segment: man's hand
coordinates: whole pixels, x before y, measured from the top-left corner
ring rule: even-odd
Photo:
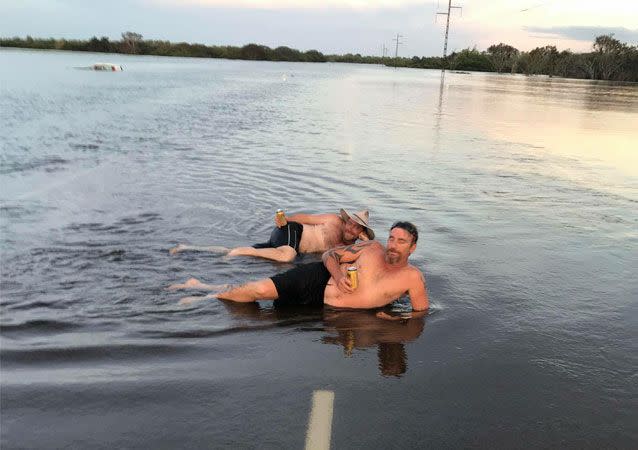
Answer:
[[[376,313],[376,317],[382,319],[390,321],[397,321],[406,320],[406,318],[402,318],[404,317],[390,315],[383,311],[380,311]]]
[[[363,231],[358,235],[358,239],[362,241],[367,241],[370,239],[365,231]]]
[[[337,283],[337,287],[341,292],[348,293],[353,293],[355,291],[352,286],[350,281],[347,276],[342,276]]]
[[[285,216],[280,216],[279,214],[275,214],[275,224],[279,229],[287,224],[287,218],[286,220]]]
[[[383,311],[376,312],[376,317],[382,319],[390,321],[407,321],[411,319],[415,319],[427,315],[428,311],[426,308],[426,310],[407,312],[409,313],[402,313],[399,315],[390,315]]]

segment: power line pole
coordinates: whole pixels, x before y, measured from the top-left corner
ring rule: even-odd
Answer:
[[[401,41],[400,43],[400,38],[404,37],[398,33],[397,32],[396,38],[392,40],[396,42],[395,51],[395,69],[397,66],[398,50],[398,46],[403,43]]]
[[[446,15],[446,24],[443,55],[444,63],[447,56],[447,52],[448,38],[450,21],[451,9],[463,9],[459,6],[452,5],[452,0],[448,0],[448,7],[447,12],[437,12],[436,15],[438,18],[438,15]]]

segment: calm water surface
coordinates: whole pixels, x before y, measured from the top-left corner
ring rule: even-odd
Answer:
[[[1,407],[2,448],[302,448],[313,390],[334,390],[333,448],[636,448],[638,411],[638,278],[638,87],[570,80],[477,74],[470,75],[352,65],[298,64],[145,57],[2,49],[0,53]],[[318,212],[370,208],[372,225],[382,240],[395,219],[413,220],[422,232],[412,263],[426,273],[433,309],[428,317],[403,323],[380,322],[372,313],[274,309],[268,304],[241,306],[212,301],[181,308],[176,304],[182,294],[165,291],[166,286],[194,275],[210,283],[232,283],[271,275],[291,266],[201,253],[167,254],[175,243],[234,246],[260,241],[268,235],[275,208],[291,211]],[[104,59],[124,65],[124,73],[103,73],[75,69]],[[404,298],[391,308],[404,311],[409,305]]]

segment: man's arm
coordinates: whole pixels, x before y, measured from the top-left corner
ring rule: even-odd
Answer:
[[[418,269],[414,269],[414,271],[411,275],[411,283],[408,292],[413,311],[426,311],[429,307],[429,300],[427,292],[426,284],[424,275]]]
[[[386,320],[393,321],[398,321],[419,318],[427,314],[429,306],[429,300],[424,275],[417,269],[414,270],[410,275],[408,293],[412,307],[412,311],[403,313],[399,315],[390,315],[383,311],[376,312],[376,317]]]
[[[346,246],[333,248],[327,251],[321,256],[324,264],[337,284],[337,287],[342,291],[348,293],[354,292],[349,280],[341,271],[340,264],[347,263],[353,263],[358,259],[362,251],[367,247],[374,245],[375,241],[366,241]]]
[[[316,225],[325,223],[330,221],[341,220],[338,215],[334,214],[303,214],[295,214],[290,216],[286,216],[286,220],[290,221],[308,225]]]

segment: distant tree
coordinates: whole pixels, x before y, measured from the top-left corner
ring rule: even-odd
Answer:
[[[285,46],[281,46],[276,48],[272,51],[273,59],[279,61],[303,61],[304,58],[302,53],[298,50],[293,49]]]
[[[625,60],[625,67],[623,72],[623,76],[625,80],[629,81],[638,82],[638,46],[634,46],[629,48]]]
[[[220,48],[223,56],[222,55],[223,58],[232,59],[242,59],[242,48],[238,47],[229,46],[225,46]]]
[[[526,74],[539,74],[554,75],[556,62],[559,54],[555,46],[547,46],[543,47],[538,47],[530,51],[528,55],[529,58],[527,70]]]
[[[124,53],[130,53],[134,54],[137,52],[137,48],[139,44],[142,40],[142,36],[143,35],[128,31],[121,34],[122,38],[122,44],[124,48]]]
[[[268,47],[252,43],[247,45],[246,45],[241,48],[241,59],[250,60],[267,60],[270,50]]]
[[[87,50],[95,52],[111,52],[111,46],[108,37],[103,37],[99,40],[97,37],[93,37],[87,44]]]
[[[475,48],[471,49],[467,48],[453,55],[451,63],[451,68],[455,70],[487,71],[486,72],[493,71],[493,66],[491,60],[486,54],[480,52]]]
[[[597,79],[598,75],[597,63],[596,58],[594,53],[587,53],[579,55],[578,61],[578,65],[585,75],[584,79],[585,78],[592,79]]]
[[[554,67],[554,74],[561,77],[582,78],[586,77],[584,70],[580,67],[579,60],[579,55],[577,55],[568,50],[566,50],[559,53],[556,59]]]
[[[530,60],[528,52],[521,52],[516,59],[512,67],[512,73],[518,73],[529,74],[529,62]]]
[[[326,62],[326,59],[324,55],[320,52],[316,50],[309,50],[304,53],[305,59],[306,61],[311,62]]]
[[[499,44],[490,46],[487,51],[495,70],[499,73],[504,71],[511,72],[517,57],[519,54],[519,50],[509,45],[500,42]]]
[[[613,37],[613,34],[597,36],[593,45],[594,57],[596,64],[599,78],[603,80],[614,80],[622,69],[630,49],[626,44],[622,43]]]

